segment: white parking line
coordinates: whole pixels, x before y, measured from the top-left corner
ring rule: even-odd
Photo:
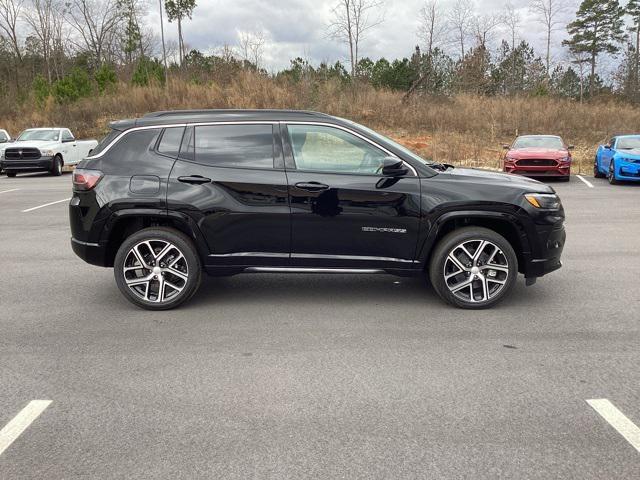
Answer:
[[[52,205],[68,201],[70,200],[70,198],[67,198],[60,200],[41,205],[27,209],[22,211],[22,213],[26,213],[42,208]]]
[[[26,430],[29,426],[52,402],[51,400],[33,400],[16,415],[0,432],[0,455]]]
[[[13,188],[15,189],[3,190],[5,191],[0,191],[0,194],[5,193],[16,191],[21,190],[18,188]]]
[[[630,443],[639,453],[640,451],[640,429],[620,411],[607,399],[591,399],[586,402],[598,413]]]
[[[594,185],[590,182],[584,178],[580,175],[576,175],[578,179],[579,179],[584,183],[590,188],[594,188]]]

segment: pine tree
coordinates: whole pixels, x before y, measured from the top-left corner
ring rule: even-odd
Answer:
[[[631,69],[628,73],[630,77],[629,79],[630,83],[627,87],[632,90],[634,98],[640,91],[640,0],[629,0],[626,7],[626,13],[631,17],[632,23],[630,30],[633,34],[634,44],[632,57],[633,61],[633,65]]]
[[[178,27],[179,59],[181,65],[186,54],[184,40],[182,30],[182,22],[185,17],[191,19],[193,11],[196,6],[196,0],[165,0],[165,8],[169,22],[177,20]]]
[[[590,58],[591,73],[589,79],[589,95],[594,96],[597,60],[599,55],[604,53],[613,54],[617,53],[620,48],[619,44],[624,38],[623,28],[624,24],[623,18],[625,11],[620,5],[618,0],[583,0],[576,14],[577,18],[567,26],[570,38],[562,43],[568,46],[572,54],[587,53]]]

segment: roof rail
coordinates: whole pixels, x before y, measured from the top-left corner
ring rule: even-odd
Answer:
[[[192,110],[187,109],[183,110],[172,110],[152,112],[145,114],[143,118],[152,118],[173,116],[196,115],[220,114],[247,113],[287,113],[306,114],[316,116],[327,116],[327,114],[319,112],[302,110],[272,109],[194,109]]]

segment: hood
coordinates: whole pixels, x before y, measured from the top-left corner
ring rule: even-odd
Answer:
[[[34,141],[28,140],[30,141],[18,141],[7,144],[6,148],[34,148],[43,149],[52,148],[59,144],[59,142],[53,141],[48,141],[32,140]]]
[[[518,189],[532,193],[555,193],[554,189],[540,181],[518,175],[478,169],[460,168],[456,168],[447,171],[444,175],[448,174],[454,177],[464,177],[458,180],[468,180],[475,183],[482,184],[487,187],[493,187],[497,188],[504,187]]]
[[[512,149],[507,152],[507,156],[514,159],[553,159],[555,160],[564,158],[570,155],[569,151],[565,149],[532,148],[525,148],[521,149]]]

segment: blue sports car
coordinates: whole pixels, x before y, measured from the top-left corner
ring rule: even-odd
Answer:
[[[611,184],[615,184],[621,181],[640,181],[640,135],[621,135],[613,137],[606,145],[600,145],[595,158],[594,169],[594,176],[597,178],[607,178]]]

